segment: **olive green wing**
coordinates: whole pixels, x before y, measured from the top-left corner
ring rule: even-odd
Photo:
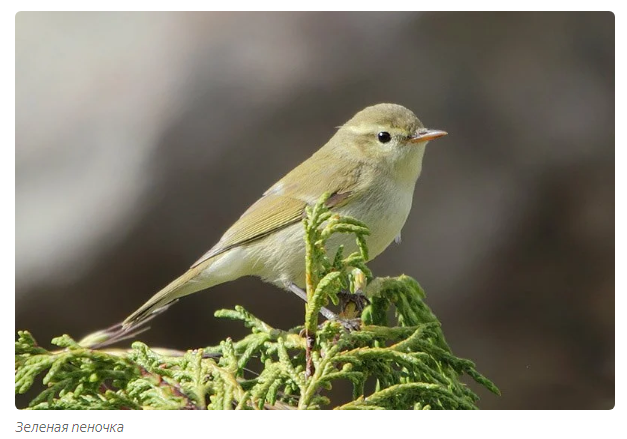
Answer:
[[[265,192],[263,196],[256,202],[227,230],[218,243],[191,266],[196,267],[211,258],[231,249],[260,239],[302,220],[306,205],[315,203],[323,193],[328,192],[333,195],[326,204],[332,208],[345,204],[355,193],[359,175],[358,169],[353,165],[351,170],[337,162],[322,168],[319,158],[314,155],[309,159],[307,168],[302,164]]]

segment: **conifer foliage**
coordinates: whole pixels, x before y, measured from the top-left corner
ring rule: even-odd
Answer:
[[[181,352],[151,348],[136,340],[129,349],[94,348],[103,343],[100,337],[89,336],[78,343],[66,334],[51,341],[61,349],[52,351],[40,347],[28,331],[19,331],[15,347],[15,392],[24,394],[40,378],[46,388],[29,403],[29,409],[390,409],[475,409],[479,397],[459,379],[465,374],[494,393],[499,395],[498,387],[478,372],[473,362],[454,356],[446,342],[439,322],[425,302],[425,293],[415,280],[405,275],[393,278],[374,278],[367,266],[366,225],[352,218],[342,217],[326,209],[327,194],[308,210],[303,222],[305,230],[307,286],[304,325],[288,330],[277,329],[260,320],[240,306],[216,312],[216,317],[241,321],[251,331],[242,340],[227,339],[215,346]],[[336,233],[354,234],[359,250],[345,257],[343,247],[330,256],[325,249],[326,242]],[[330,397],[332,386],[341,380],[352,384],[352,401],[337,405]],[[318,323],[321,307],[341,303],[341,318]],[[363,294],[367,297],[367,304],[359,316]]]

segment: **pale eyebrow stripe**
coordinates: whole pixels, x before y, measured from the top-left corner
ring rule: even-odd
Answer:
[[[356,134],[361,135],[372,134],[372,127],[369,127],[365,125],[361,125],[357,126],[349,126],[345,128]]]
[[[380,127],[373,132],[372,125],[366,125],[362,124],[357,126],[348,126],[344,128],[358,135],[373,135],[381,131],[385,131],[389,132],[392,137],[403,136],[404,134],[395,128],[388,128]]]

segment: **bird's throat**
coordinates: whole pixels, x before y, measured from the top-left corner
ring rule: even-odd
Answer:
[[[399,183],[404,185],[407,184],[414,186],[421,173],[423,159],[426,148],[426,144],[410,146],[409,149],[404,156],[395,161],[393,175],[395,175]]]

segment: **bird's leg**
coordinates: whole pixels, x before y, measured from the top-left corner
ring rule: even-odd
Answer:
[[[306,292],[296,285],[291,282],[288,286],[291,292],[292,292],[306,302],[307,302],[307,296]],[[330,310],[322,306],[319,313],[328,320],[338,320],[341,318],[337,315]]]

